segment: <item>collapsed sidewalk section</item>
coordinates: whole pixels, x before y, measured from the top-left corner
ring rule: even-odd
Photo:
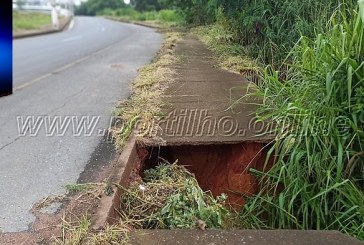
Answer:
[[[161,163],[177,163],[184,166],[197,180],[200,187],[205,191],[210,191],[215,198],[224,193],[228,196],[227,202],[233,209],[238,210],[244,205],[246,196],[253,195],[259,191],[259,182],[250,170],[266,171],[275,163],[273,158],[267,159],[268,151],[275,137],[268,125],[256,119],[256,113],[261,99],[251,94],[256,87],[243,76],[220,69],[215,61],[213,53],[209,50],[195,36],[187,35],[173,47],[177,62],[166,66],[173,71],[174,77],[162,94],[162,116],[157,122],[138,125],[136,133],[131,135],[118,162],[120,170],[110,181],[118,181],[121,187],[108,199],[103,198],[101,206],[107,207],[96,221],[96,229],[105,223],[125,225],[119,214],[123,212],[121,202],[131,182],[139,179],[140,183],[145,170],[153,169]],[[238,230],[234,231],[208,230],[203,232],[198,230],[137,230],[130,233],[130,244],[167,244],[174,243],[189,244],[226,243],[236,244],[250,242],[262,244],[310,244],[314,241],[318,241],[322,244],[360,244],[359,241],[334,231],[282,231]],[[145,203],[143,183],[140,187],[141,194],[135,197]]]
[[[141,169],[151,168],[156,166],[161,158],[171,162],[178,160],[178,164],[186,166],[196,177],[201,187],[205,190],[210,190],[215,197],[223,193],[228,195],[230,204],[240,207],[244,202],[244,196],[256,193],[258,189],[258,184],[254,176],[248,172],[251,167],[260,170],[268,168],[272,161],[266,164],[266,157],[270,142],[274,141],[274,136],[266,125],[256,119],[256,111],[261,99],[251,95],[256,86],[247,80],[242,75],[233,73],[220,69],[214,58],[213,53],[209,50],[195,37],[188,34],[175,48],[175,55],[178,61],[170,67],[175,73],[174,81],[169,84],[162,97],[163,104],[162,111],[163,116],[149,132],[141,132],[142,137],[138,138],[139,151],[145,156],[144,164]]]

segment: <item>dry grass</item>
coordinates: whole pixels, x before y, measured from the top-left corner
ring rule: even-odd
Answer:
[[[165,40],[160,51],[156,57],[154,62],[140,69],[137,77],[132,84],[132,94],[129,99],[120,103],[115,112],[116,116],[120,117],[122,123],[121,127],[112,129],[116,140],[116,144],[120,149],[122,147],[135,127],[138,127],[140,137],[144,136],[146,131],[156,130],[154,123],[161,115],[162,95],[168,83],[171,82],[174,74],[173,70],[168,67],[177,62],[177,58],[173,54],[173,48],[178,40],[180,40],[181,34],[174,32],[169,32],[165,34]]]
[[[62,196],[53,196],[46,198],[40,202],[37,208],[42,208],[50,204],[55,201],[70,201],[63,213],[61,219],[61,223],[59,226],[60,231],[59,236],[51,238],[51,244],[63,245],[106,244],[128,244],[128,238],[127,233],[130,231],[125,227],[121,225],[116,226],[107,226],[100,230],[94,230],[91,226],[91,215],[93,212],[93,206],[97,205],[98,201],[103,194],[108,194],[108,184],[104,183],[87,183],[85,184],[71,184],[66,186],[69,194]]]
[[[237,217],[235,212],[227,208],[225,202],[227,196],[224,194],[215,198],[210,192],[204,192],[200,187],[194,175],[189,172],[184,166],[166,163],[156,167],[156,168],[145,171],[143,182],[135,182],[131,184],[129,188],[119,187],[123,189],[124,193],[121,199],[119,212],[120,216],[120,223],[138,229],[189,229],[199,227],[199,222],[203,223],[205,228],[226,228],[237,227]]]
[[[244,75],[247,79],[253,82],[256,78],[251,78],[251,76],[260,76],[262,72],[261,66],[257,60],[253,59],[247,55],[243,47],[239,45],[235,44],[230,41],[232,34],[228,33],[225,28],[224,28],[218,24],[213,25],[196,27],[192,29],[191,32],[199,37],[199,39],[211,49],[217,56],[217,60],[220,68],[227,70],[231,72],[240,74]]]
[[[115,226],[106,226],[104,229],[95,231],[91,229],[91,222],[88,216],[84,215],[75,222],[70,222],[63,218],[62,231],[62,238],[54,240],[53,243],[55,245],[91,245],[129,244],[129,239],[128,234],[130,230],[126,227],[121,225]]]
[[[129,238],[128,234],[131,230],[129,228],[120,224],[119,225],[113,226],[107,226],[105,229],[95,232],[90,239],[91,244],[97,244],[101,245],[105,244],[121,244],[121,245],[125,244],[129,244]]]
[[[53,240],[53,244],[60,245],[129,244],[129,234],[131,230],[140,229],[185,229],[196,228],[205,229],[238,227],[238,219],[237,213],[225,207],[226,194],[215,198],[209,192],[205,192],[200,188],[196,179],[185,167],[175,164],[166,163],[155,168],[145,171],[145,177],[143,182],[134,182],[127,188],[115,184],[118,188],[122,188],[124,192],[121,198],[121,205],[118,211],[120,215],[120,219],[118,224],[111,226],[107,226],[99,230],[94,230],[91,226],[90,211],[86,211],[82,214],[70,212],[63,214],[61,228],[60,236]],[[82,185],[77,199],[82,199],[86,195],[94,199],[97,197],[104,188],[100,189],[98,185],[92,185],[87,189]]]

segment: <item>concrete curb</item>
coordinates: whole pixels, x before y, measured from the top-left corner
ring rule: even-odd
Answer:
[[[124,23],[137,25],[149,28],[157,29],[162,28],[162,27],[155,25],[150,24],[142,22],[126,20],[116,18],[108,16],[102,16],[105,18],[110,20]]]
[[[127,142],[124,147],[121,154],[118,159],[116,164],[113,169],[113,173],[108,182],[112,184],[115,183],[124,187],[128,187],[130,178],[132,171],[133,167],[137,165],[141,160],[137,153],[136,143],[136,139],[134,134],[132,134]],[[113,194],[110,196],[103,195],[100,201],[99,207],[96,211],[95,220],[93,220],[93,227],[95,230],[102,229],[106,225],[110,225],[114,224],[119,221],[118,214],[116,208],[120,206],[120,198],[123,193],[121,189],[113,186]]]
[[[130,244],[137,245],[147,245],[174,244],[203,245],[218,244],[241,245],[247,244],[262,245],[310,245],[314,244],[325,245],[363,245],[363,242],[337,231],[317,230],[218,230],[208,229],[204,231],[193,229],[188,230],[140,230],[132,231],[129,237],[131,238]]]
[[[15,34],[13,34],[13,39],[17,39],[29,37],[43,35],[50,34],[58,32],[64,31],[66,28],[70,23],[73,19],[73,17],[69,17],[62,25],[61,23],[61,27],[57,29],[53,29],[40,31],[33,31],[25,33]]]

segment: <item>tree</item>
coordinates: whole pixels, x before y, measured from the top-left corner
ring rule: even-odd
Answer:
[[[17,0],[16,3],[17,6],[19,10],[22,10],[24,5],[26,4],[26,1],[24,0]]]
[[[209,23],[215,21],[215,14],[219,1],[225,1],[223,0],[159,0],[160,4],[169,8],[177,9],[182,12],[187,23],[192,23],[197,25]]]
[[[156,0],[131,0],[130,3],[135,9],[142,12],[145,11],[158,11],[162,9],[163,7],[161,3],[160,5],[160,1]]]
[[[116,9],[126,7],[126,5],[123,0],[88,0],[87,2],[83,2],[76,10],[76,14],[79,15],[90,15],[92,16],[105,9]]]

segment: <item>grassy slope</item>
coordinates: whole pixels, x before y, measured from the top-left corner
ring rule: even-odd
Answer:
[[[25,12],[13,11],[13,31],[28,30],[36,30],[40,29],[45,26],[51,24],[51,16],[47,14]]]

